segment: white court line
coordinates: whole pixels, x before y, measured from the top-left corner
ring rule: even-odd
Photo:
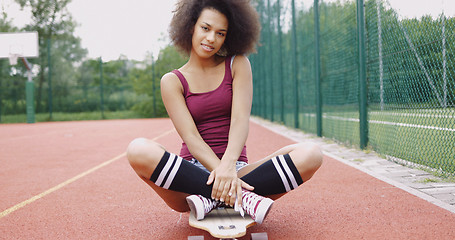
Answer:
[[[415,124],[411,124],[395,122],[382,121],[372,120],[368,120],[369,123],[380,124],[394,126],[407,127],[425,129],[435,130],[444,131],[455,132],[455,129],[450,128],[446,128],[431,126],[421,125]],[[344,121],[359,122],[359,119],[351,118],[347,118],[335,116],[330,116],[324,115],[323,117],[327,119],[339,120]]]
[[[82,178],[95,171],[112,163],[125,156],[126,156],[126,152],[123,153],[113,158],[94,167],[80,174],[61,183],[47,190],[20,203],[15,205],[15,206],[9,208],[0,213],[0,219],[15,211],[16,211],[25,206],[32,203],[37,200],[42,198],[47,195],[56,191]],[[175,131],[175,128],[172,129],[152,139],[154,141],[171,133]]]
[[[367,122],[372,123],[379,124],[396,126],[407,127],[417,128],[424,129],[436,130],[443,131],[455,132],[455,129],[438,127],[433,126],[429,126],[413,124],[400,123],[383,121],[370,120]]]
[[[414,113],[397,113],[389,112],[391,113],[385,112],[369,112],[369,114],[374,115],[391,116],[410,117],[414,117],[433,118],[443,118],[454,119],[455,117],[455,115],[450,115],[436,114],[432,114]]]

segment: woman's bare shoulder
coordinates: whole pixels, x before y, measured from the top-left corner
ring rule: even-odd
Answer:
[[[179,79],[177,75],[176,74],[172,72],[169,72],[162,76],[161,81],[161,86],[162,90],[174,90],[178,89],[182,90],[183,89]]]
[[[244,55],[236,55],[234,59],[232,65],[232,69],[233,77],[235,77],[236,73],[241,73],[250,72],[251,70],[251,64],[248,58]]]

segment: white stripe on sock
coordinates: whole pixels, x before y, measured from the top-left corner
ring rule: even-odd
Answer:
[[[170,154],[170,155],[165,166],[160,173],[159,177],[158,178],[155,183],[157,186],[161,186],[162,183],[172,164],[175,157],[175,155],[171,153]]]
[[[164,184],[163,188],[168,189],[171,184],[172,183],[177,172],[181,164],[182,160],[182,158],[177,156],[177,159],[175,164],[171,172],[166,181],[165,186]]]
[[[277,157],[275,157],[271,159],[277,171],[280,176],[283,183],[285,187],[286,192],[289,192],[291,189],[287,180],[278,162],[277,161]]]
[[[293,188],[294,189],[298,187],[298,185],[296,181],[295,177],[289,167],[283,155],[280,155],[279,158],[286,173],[290,180],[292,184]]]

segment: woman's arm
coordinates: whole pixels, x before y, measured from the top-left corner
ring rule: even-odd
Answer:
[[[220,166],[210,175],[208,183],[214,183],[212,197],[216,199],[222,199],[231,205],[234,205],[236,195],[241,199],[242,193],[242,187],[252,190],[253,188],[239,179],[235,169],[236,162],[239,158],[247,139],[249,128],[249,119],[251,110],[253,89],[251,68],[249,60],[244,56],[236,56],[232,69],[233,79],[233,95],[229,136],[227,148],[221,160]]]
[[[168,73],[161,78],[161,93],[164,104],[168,114],[172,121],[178,133],[182,139],[187,145],[193,156],[200,161],[203,162],[205,167],[210,171],[214,169],[219,165],[220,161],[209,145],[205,143],[198,131],[193,119],[187,107],[183,94],[183,87],[180,82],[180,81],[176,75],[172,73]]]
[[[231,118],[231,123],[228,144],[226,151],[221,161],[233,162],[234,164],[238,160],[247,140],[249,129],[249,122],[251,110],[253,93],[253,89],[251,67],[249,60],[244,56],[237,56],[233,64],[233,94]]]

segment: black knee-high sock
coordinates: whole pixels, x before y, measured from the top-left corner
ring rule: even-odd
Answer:
[[[165,152],[162,158],[153,173],[150,179],[153,182],[158,186],[167,189],[190,194],[198,194],[211,199],[212,185],[205,184],[210,174],[195,166],[177,155],[171,153]]]
[[[297,169],[288,154],[275,157],[267,161],[240,179],[253,186],[254,186],[254,192],[260,195],[266,195],[286,193],[296,188],[303,183],[303,181]]]

